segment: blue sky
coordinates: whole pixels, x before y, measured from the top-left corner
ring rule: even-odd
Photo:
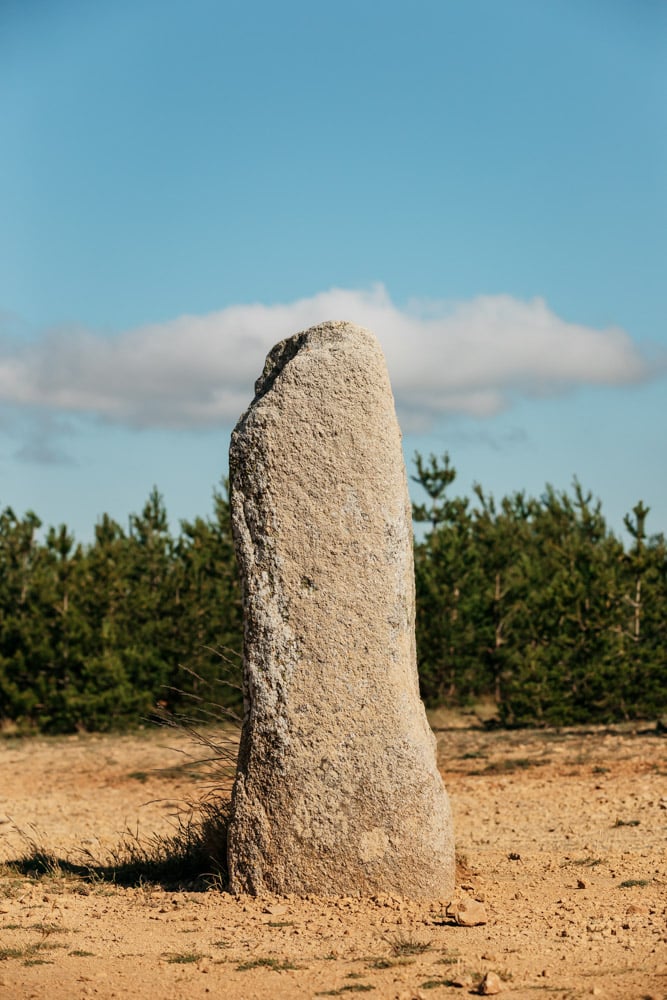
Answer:
[[[212,489],[226,470],[229,432],[248,401],[265,354],[276,340],[323,319],[345,318],[373,328],[385,349],[408,454],[450,451],[462,493],[476,481],[498,496],[521,488],[538,495],[547,482],[567,490],[574,474],[599,497],[614,530],[640,497],[651,506],[648,529],[667,531],[667,5],[661,0],[417,0],[413,3],[168,0],[116,0],[112,5],[69,0],[2,0],[0,18],[0,506],[35,510],[46,523],[67,523],[83,541],[105,510],[122,522],[140,508],[154,483],[162,490],[172,521],[209,512]]]

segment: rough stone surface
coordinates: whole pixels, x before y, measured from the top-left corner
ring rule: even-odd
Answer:
[[[496,995],[502,992],[503,986],[499,976],[494,971],[489,971],[484,976],[479,985],[478,991],[480,995]]]
[[[253,401],[232,435],[230,462],[232,520],[244,595],[245,635],[245,713],[228,840],[231,891],[251,893],[353,895],[386,892],[405,897],[450,898],[455,877],[451,808],[435,763],[435,743],[419,698],[414,639],[414,589],[411,513],[394,402],[382,353],[372,333],[348,323],[332,321],[280,342],[269,354]]]
[[[488,923],[488,917],[485,904],[477,900],[467,898],[464,899],[450,911],[457,925],[467,927],[471,927]]]

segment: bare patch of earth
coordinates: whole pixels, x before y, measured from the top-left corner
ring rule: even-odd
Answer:
[[[216,996],[273,1000],[361,994],[406,1000],[471,995],[484,973],[495,972],[502,982],[502,995],[515,998],[661,998],[667,996],[667,741],[641,728],[547,731],[489,731],[437,712],[432,718],[438,741],[439,762],[454,808],[460,869],[455,899],[418,902],[390,898],[235,899],[214,886],[202,892],[168,892],[146,881],[127,888],[56,871],[36,877],[9,864],[35,848],[76,864],[92,858],[104,863],[129,829],[141,839],[172,833],[178,809],[205,791],[186,755],[190,747],[185,736],[157,730],[129,736],[83,736],[0,741],[0,997],[60,999],[92,996],[162,1000]],[[454,923],[452,906],[467,898],[483,901],[487,923],[465,928]]]

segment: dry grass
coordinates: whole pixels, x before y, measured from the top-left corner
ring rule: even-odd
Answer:
[[[202,783],[203,794],[199,801],[188,801],[177,811],[171,833],[142,836],[136,831],[128,830],[106,858],[100,858],[87,848],[81,848],[73,857],[63,858],[40,846],[36,836],[23,833],[26,849],[22,857],[5,864],[3,875],[47,879],[64,889],[66,885],[85,895],[92,885],[99,890],[102,886],[138,887],[155,886],[171,891],[181,890],[198,891],[226,888],[228,881],[227,858],[227,833],[230,811],[231,790],[236,768],[240,720],[236,714],[215,700],[213,684],[197,676],[202,695],[186,695],[192,709],[189,714],[162,714],[157,723],[165,730],[172,730],[189,737],[189,749],[171,748],[185,758],[181,763],[152,771],[134,771],[128,776],[143,783],[151,776],[167,780],[184,776]],[[223,661],[229,662],[225,650],[215,650]],[[3,882],[3,892],[11,891],[11,879],[9,887]]]

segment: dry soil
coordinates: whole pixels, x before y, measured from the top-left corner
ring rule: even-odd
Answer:
[[[190,748],[184,735],[151,730],[131,736],[80,735],[67,738],[3,739],[0,743],[0,998],[189,998],[306,998],[363,994],[378,998],[438,998],[474,994],[483,975],[493,971],[502,982],[502,996],[517,998],[665,998],[667,991],[667,740],[649,727],[527,732],[486,731],[470,719],[454,720],[442,715],[431,718],[438,740],[439,760],[455,813],[459,874],[455,899],[419,903],[390,897],[322,899],[232,898],[212,882],[209,891],[167,892],[149,881],[127,888],[57,870],[38,875],[10,864],[37,848],[67,862],[105,861],[129,829],[140,839],[171,832],[179,806],[203,792],[183,752]],[[457,904],[479,900],[487,922],[468,927],[456,923]]]

